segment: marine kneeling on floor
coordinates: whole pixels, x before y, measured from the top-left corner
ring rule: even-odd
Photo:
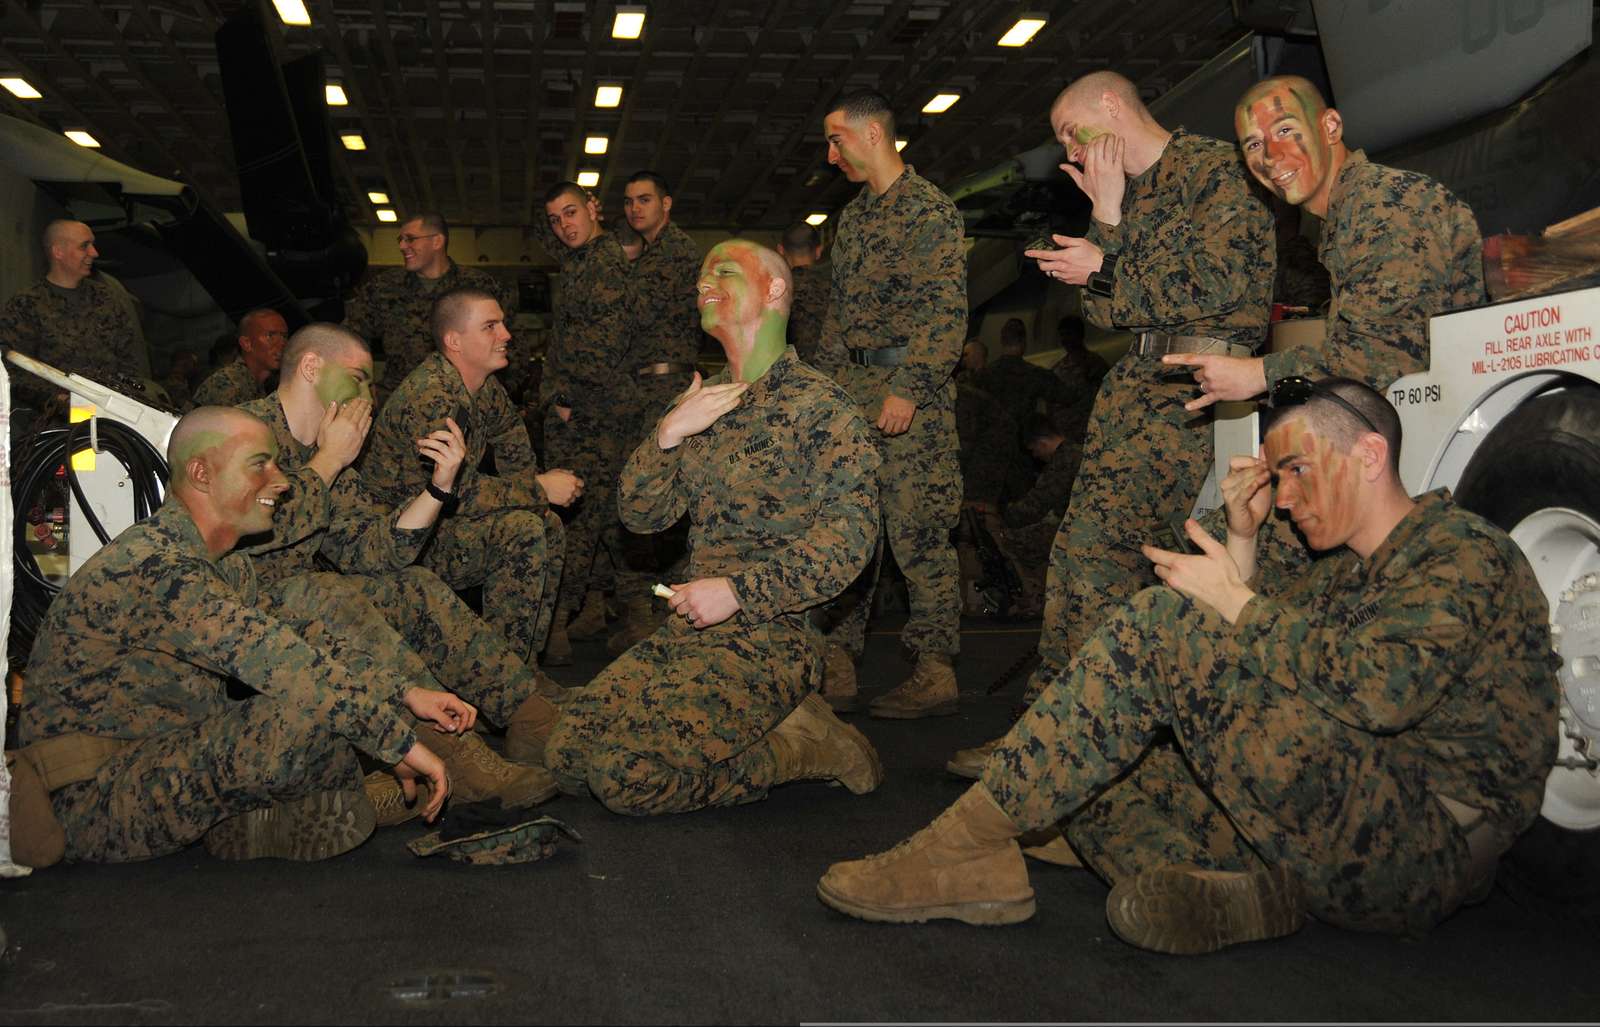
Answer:
[[[27,673],[29,700],[20,717],[24,748],[14,755],[11,803],[12,851],[18,862],[38,868],[58,861],[117,862],[162,856],[202,839],[216,857],[322,859],[354,848],[372,832],[377,817],[363,790],[357,752],[394,770],[408,792],[425,786],[427,819],[434,820],[451,789],[445,766],[410,727],[412,716],[451,736],[471,731],[478,711],[368,643],[285,606],[263,610],[254,562],[235,545],[273,531],[276,506],[290,486],[274,460],[278,446],[268,425],[241,410],[202,406],[177,423],[167,449],[172,476],[166,501],[153,516],[123,532],[73,575],[53,603],[33,649]],[[230,679],[249,687],[249,698],[229,699]]]
[[[1349,929],[1420,934],[1490,890],[1497,859],[1536,815],[1551,758],[1557,689],[1545,601],[1522,554],[1505,534],[1438,492],[1410,498],[1398,478],[1399,420],[1381,395],[1349,379],[1285,378],[1274,384],[1262,457],[1234,457],[1225,480],[1226,544],[1187,524],[1199,556],[1144,548],[1162,582],[1115,610],[1065,667],[1048,668],[1050,685],[989,757],[980,782],[924,830],[887,853],[832,866],[817,885],[823,903],[862,919],[909,922],[948,917],[983,925],[1031,918],[1035,906],[1018,836],[1061,824],[1076,859],[1112,884],[1106,917],[1121,939],[1156,952],[1199,953],[1294,932],[1307,915]],[[1320,559],[1288,581],[1257,580],[1256,537],[1273,504],[1275,500]]]
[[[705,383],[697,376],[628,459],[619,483],[619,509],[627,528],[641,533],[665,530],[687,513],[690,522],[687,582],[670,584],[672,617],[567,699],[547,743],[546,764],[570,790],[587,790],[614,812],[638,815],[673,812],[759,800],[773,785],[807,778],[833,781],[859,794],[874,790],[883,776],[877,753],[863,735],[840,722],[815,692],[821,681],[820,640],[806,612],[840,593],[855,579],[872,554],[879,514],[875,475],[879,459],[862,418],[841,388],[800,361],[785,341],[791,296],[789,270],[776,252],[734,239],[714,247],[702,264],[697,290],[703,328],[723,344],[728,371]]]

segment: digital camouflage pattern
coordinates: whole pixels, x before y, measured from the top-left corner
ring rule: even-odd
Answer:
[[[393,393],[376,420],[359,466],[361,486],[374,501],[397,509],[423,492],[431,478],[434,464],[417,453],[415,442],[457,416],[468,445],[454,489],[458,508],[437,520],[432,537],[423,545],[419,562],[456,589],[482,586],[484,618],[504,634],[517,658],[532,665],[548,634],[563,563],[563,530],[536,478],[539,469],[524,421],[499,382],[491,374],[474,396],[450,362],[437,352],[424,359]],[[479,464],[492,451],[496,474],[482,474]]]
[[[83,279],[76,289],[64,289],[43,278],[10,298],[0,309],[0,345],[71,373],[76,372],[108,385],[120,376],[151,377],[149,353],[133,299],[119,282],[100,271]],[[26,403],[40,409],[55,388],[24,372],[12,374],[14,405]]]
[[[1349,928],[1420,933],[1448,915],[1466,896],[1467,848],[1461,830],[1437,799],[1442,795],[1485,813],[1498,851],[1504,851],[1537,814],[1555,745],[1558,658],[1551,653],[1546,604],[1526,560],[1504,534],[1439,493],[1427,494],[1366,561],[1343,549],[1321,559],[1296,580],[1273,582],[1246,605],[1236,625],[1165,587],[1147,589],[1114,610],[1068,665],[1051,667],[1049,687],[1000,744],[984,770],[984,784],[1018,825],[1029,830],[1069,817],[1068,834],[1090,865],[1112,880],[1177,861],[1226,870],[1249,870],[1260,861],[1288,866],[1305,884],[1312,914]],[[1182,755],[1159,747],[1131,778],[1114,785],[1168,727]]]
[[[1328,335],[1320,347],[1295,347],[1266,356],[1264,370],[1269,384],[1284,376],[1348,376],[1382,391],[1398,377],[1427,368],[1429,317],[1485,301],[1481,236],[1472,210],[1435,181],[1420,174],[1371,163],[1360,150],[1349,152],[1332,187],[1318,255],[1329,276],[1332,296],[1327,315]]]
[[[825,319],[832,286],[832,265],[826,261],[813,264],[791,268],[793,288],[791,310],[788,325],[788,340],[800,358],[809,363],[814,363],[819,348],[823,323]]]
[[[264,383],[258,383],[241,359],[234,359],[214,371],[194,390],[193,399],[188,409],[203,406],[241,406],[269,394],[276,386],[276,376],[270,376]]]
[[[509,324],[517,308],[515,292],[487,272],[448,261],[447,271],[437,279],[428,279],[403,267],[371,269],[347,304],[344,324],[372,345],[381,341],[383,372],[376,391],[386,399],[415,367],[436,349],[431,326],[431,309],[436,298],[455,288],[470,287],[483,290],[496,298]]]
[[[832,288],[815,363],[843,385],[865,418],[881,454],[879,489],[887,544],[907,581],[911,612],[900,639],[916,654],[953,656],[959,649],[960,585],[958,563],[949,535],[959,521],[962,492],[953,376],[967,331],[966,264],[963,223],[953,202],[910,166],[878,197],[866,186],[843,209],[831,254]],[[830,634],[830,641],[859,656],[863,647],[870,599],[852,606]],[[890,437],[874,428],[885,397],[892,393],[917,405],[909,431]],[[849,349],[878,349],[908,346],[906,363],[893,368],[851,364]],[[881,560],[873,560],[868,571],[874,583]]]
[[[360,779],[351,745],[385,766],[397,763],[416,740],[397,700],[411,687],[433,687],[430,679],[409,679],[344,621],[323,622],[324,609],[305,618],[277,607],[267,611],[251,560],[238,551],[213,561],[186,509],[171,499],[150,518],[124,531],[75,574],[51,606],[26,671],[30,700],[22,712],[21,733],[24,744],[74,732],[134,743],[109,759],[93,777],[56,791],[51,799],[68,835],[68,859],[116,862],[158,856],[186,846],[224,817],[322,790],[357,786]],[[226,693],[231,678],[257,693],[245,701],[231,701]]]
[[[475,865],[498,866],[538,861],[552,856],[563,836],[581,843],[581,835],[563,821],[547,816],[531,817],[524,811],[512,811],[511,822],[503,825],[484,825],[472,830],[453,829],[449,819],[460,810],[453,808],[445,813],[440,828],[408,843],[406,847],[414,856],[423,857],[441,854],[454,861]]]
[[[615,511],[616,481],[633,426],[630,418],[638,403],[635,379],[626,373],[634,328],[629,263],[618,241],[606,232],[572,251],[547,231],[547,247],[561,266],[554,298],[554,325],[539,394],[546,410],[544,426],[545,456],[550,466],[570,469],[585,481],[585,494],[566,523],[566,570],[561,579],[557,610],[575,611],[594,584],[597,550],[603,545],[613,564],[621,565],[620,528]],[[571,420],[563,421],[551,408],[559,395],[571,406]]]
[[[1050,371],[1034,364],[1019,356],[1006,355],[999,358],[977,373],[974,384],[986,391],[1002,404],[1020,431],[1032,415],[1071,406],[1083,392],[1081,388],[1073,388]]]
[[[666,813],[760,799],[776,780],[777,764],[762,740],[821,683],[820,639],[807,620],[807,611],[841,593],[869,560],[879,519],[876,482],[878,454],[855,407],[837,387],[796,358],[791,348],[745,393],[739,406],[668,452],[649,438],[632,453],[621,478],[620,507],[627,526],[636,531],[657,530],[688,514],[690,526],[689,580],[727,576],[742,607],[729,621],[698,631],[677,616],[629,650],[568,701],[546,747],[549,769],[586,784],[593,795],[617,813]]]
[[[1156,580],[1136,545],[1167,537],[1168,518],[1188,516],[1213,459],[1211,416],[1183,409],[1194,396],[1193,374],[1130,351],[1111,368],[1096,397],[1067,514],[1052,549],[1040,651],[1046,662],[1062,666],[1113,606]],[[1276,245],[1273,220],[1231,145],[1177,130],[1156,164],[1128,182],[1121,224],[1113,229],[1095,221],[1087,237],[1119,256],[1112,298],[1082,294],[1085,318],[1101,327],[1205,336],[1259,349],[1268,324]],[[1037,674],[1029,686],[1030,698],[1043,686]]]
[[[1319,313],[1331,297],[1330,276],[1318,259],[1316,248],[1308,237],[1297,234],[1280,243],[1277,252],[1277,268],[1273,288],[1273,303],[1303,307]]]
[[[1064,437],[1040,472],[1031,489],[1023,496],[1005,507],[1002,513],[1006,527],[1019,528],[1041,521],[1049,521],[1058,526],[1068,506],[1082,453],[1082,444]]]

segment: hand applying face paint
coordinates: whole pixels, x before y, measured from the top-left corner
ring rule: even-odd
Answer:
[[[1059,166],[1091,200],[1093,219],[1108,226],[1120,225],[1122,204],[1128,179],[1125,168],[1126,145],[1121,138],[1108,132],[1090,136],[1087,141],[1067,148],[1068,162]]]
[[[662,450],[674,449],[685,438],[703,431],[725,414],[737,407],[743,394],[749,387],[748,382],[735,382],[706,387],[697,371],[689,387],[659,425],[657,442]]]
[[[308,463],[330,485],[340,472],[354,461],[360,452],[373,421],[371,400],[360,396],[340,402],[332,402],[327,405],[317,431],[316,444],[317,453]]]

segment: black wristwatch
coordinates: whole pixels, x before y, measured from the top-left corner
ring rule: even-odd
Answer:
[[[427,493],[442,504],[444,515],[453,514],[458,504],[457,496],[453,493],[437,487],[431,480],[424,486]]]
[[[1086,290],[1093,295],[1108,298],[1112,297],[1114,285],[1115,270],[1119,257],[1116,253],[1104,254],[1101,269],[1088,275],[1085,285]]]

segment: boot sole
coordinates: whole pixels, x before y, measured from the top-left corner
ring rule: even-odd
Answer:
[[[911,908],[882,907],[858,902],[833,892],[820,882],[816,894],[824,904],[838,911],[863,920],[886,923],[922,923],[935,919],[951,919],[977,926],[1001,926],[1023,922],[1035,916],[1036,902],[1032,897],[1023,900],[953,903]]]
[[[981,778],[984,766],[983,762],[974,763],[966,762],[957,759],[953,759],[947,762],[944,769],[950,774],[957,777],[970,780],[977,780]]]
[[[884,707],[874,705],[869,707],[868,712],[873,718],[903,720],[920,719],[928,717],[956,715],[959,711],[959,700],[953,700],[932,706],[912,709],[908,708]]]
[[[866,778],[854,774],[836,779],[837,783],[843,786],[856,795],[868,794],[876,789],[882,783],[884,776],[881,760],[875,748],[860,730],[849,725],[840,724],[842,728],[850,737],[867,760]]]
[[[1107,920],[1113,932],[1124,941],[1145,950],[1178,955],[1194,955],[1214,952],[1232,945],[1286,936],[1299,930],[1305,919],[1299,882],[1286,869],[1276,867],[1228,878],[1199,877],[1179,869],[1166,868],[1141,874],[1115,884],[1107,900]]]
[[[216,858],[226,860],[276,858],[297,861],[320,861],[350,851],[367,839],[376,827],[376,811],[362,792],[323,792],[287,804],[262,808],[229,818],[212,828],[205,836],[205,848]]]

